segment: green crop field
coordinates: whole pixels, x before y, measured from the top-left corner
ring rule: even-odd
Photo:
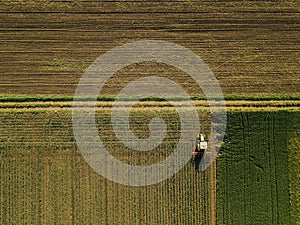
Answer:
[[[288,143],[294,141],[296,137],[290,141],[291,134],[300,129],[300,120],[299,113],[275,112],[268,113],[264,112],[250,112],[248,113],[237,113],[229,114],[228,118],[227,137],[221,153],[217,161],[217,201],[218,215],[217,213],[218,224],[300,224],[299,212],[296,208],[299,200],[291,198],[289,187],[293,190],[294,194],[299,193],[299,185],[296,186],[299,175],[295,173],[299,168],[299,154],[296,150],[290,151]],[[293,171],[292,176],[289,176],[289,170]],[[292,206],[289,201],[295,201]]]

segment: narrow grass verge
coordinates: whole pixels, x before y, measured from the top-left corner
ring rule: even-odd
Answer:
[[[24,95],[20,96],[0,95],[0,102],[32,102],[43,101],[41,102],[49,101],[53,102],[62,101],[73,101],[75,96],[51,95],[46,95],[28,96]],[[255,101],[259,101],[264,100],[262,101],[283,100],[300,100],[300,94],[294,95],[225,95],[223,99],[233,101],[236,100]],[[97,97],[97,101],[114,101],[117,97],[113,95],[102,95]],[[162,98],[151,96],[139,100],[142,101],[156,101],[160,102],[165,100]],[[205,100],[208,99],[204,96],[191,96],[190,99],[193,100]],[[170,96],[170,100],[177,100],[179,101],[184,100],[188,100],[181,97],[174,96]],[[125,96],[120,99],[131,101],[136,99],[130,96],[129,96]],[[92,100],[92,97],[80,98],[83,100]],[[219,96],[217,96],[212,99],[221,99],[223,98]]]

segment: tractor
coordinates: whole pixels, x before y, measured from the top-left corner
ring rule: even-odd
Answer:
[[[199,134],[196,140],[196,144],[195,149],[192,153],[192,162],[195,166],[195,170],[198,172],[200,172],[200,164],[201,160],[203,157],[208,147],[208,143],[209,142],[205,141],[205,135],[203,134]]]

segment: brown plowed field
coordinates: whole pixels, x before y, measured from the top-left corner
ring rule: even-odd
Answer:
[[[295,2],[240,2],[236,1],[228,2],[186,2],[134,1],[114,2],[92,1],[1,1],[0,10],[1,23],[0,32],[0,68],[1,78],[0,94],[22,94],[26,95],[47,94],[73,95],[77,84],[85,69],[99,56],[105,52],[124,43],[147,39],[158,39],[177,43],[193,51],[207,63],[219,80],[222,89],[225,94],[293,94],[300,93],[299,58],[299,4]],[[172,78],[184,87],[188,93],[195,95],[202,93],[188,76],[180,71],[167,65],[146,64],[131,66],[120,71],[111,79],[103,93],[108,94],[116,94],[121,87],[140,76],[157,75]]]

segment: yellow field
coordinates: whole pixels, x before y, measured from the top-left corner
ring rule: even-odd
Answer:
[[[10,112],[1,112],[1,123],[2,131],[0,140],[1,178],[0,192],[2,203],[0,210],[0,224],[18,224],[23,222],[29,224],[148,224],[208,224],[216,219],[211,217],[214,212],[215,206],[211,209],[211,196],[210,176],[209,171],[200,174],[194,171],[193,165],[189,164],[175,176],[158,184],[144,187],[130,187],[114,183],[104,178],[91,169],[80,154],[73,137],[71,119],[71,110],[29,111],[25,112],[15,110]],[[118,159],[128,163],[141,165],[150,164],[162,160],[174,148],[179,127],[174,113],[161,112],[169,121],[170,129],[166,139],[158,149],[148,152],[138,152],[130,151],[120,145],[110,131],[109,115],[105,110],[97,114],[98,123],[102,125],[99,132],[108,150]],[[133,128],[137,135],[145,135],[144,129],[148,117],[154,114],[141,111],[135,113],[138,120],[133,121]],[[201,122],[206,121],[207,115],[203,115]]]

